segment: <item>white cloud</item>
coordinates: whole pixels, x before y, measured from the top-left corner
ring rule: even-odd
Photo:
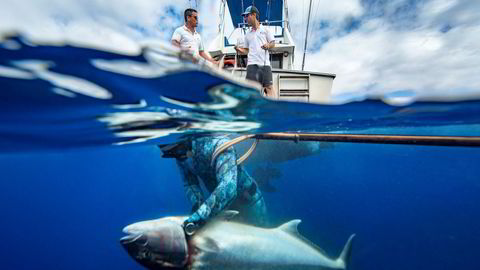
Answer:
[[[312,18],[319,18],[335,22],[339,22],[343,20],[346,16],[359,16],[363,14],[364,10],[359,0],[326,1],[312,0],[312,9],[311,14]],[[300,23],[304,24],[304,20],[305,21],[308,14],[308,10],[309,0],[300,0],[294,1],[290,0],[292,1],[288,1],[289,16],[292,24]]]
[[[316,43],[322,38],[332,36],[341,31],[346,18],[358,17],[364,14],[364,10],[359,0],[326,1],[312,0],[312,5],[309,35],[309,45]],[[304,42],[305,41],[308,15],[309,0],[303,0],[299,1],[288,1],[289,17],[289,21],[292,31],[293,38],[296,40],[296,54],[298,55],[303,54]],[[319,31],[314,30],[322,23],[328,23],[328,26]],[[301,67],[301,61],[296,62],[297,67]],[[297,59],[301,59],[301,57],[297,57]]]
[[[420,18],[422,20],[427,24],[431,26],[440,25],[446,23],[459,26],[473,26],[479,24],[480,1],[456,0],[431,0],[426,3],[419,12]]]
[[[174,7],[179,14],[185,8],[190,6],[189,1],[183,0],[179,1],[157,0],[127,0],[121,1],[87,0],[78,1],[72,0],[36,0],[32,1],[20,0],[0,0],[0,33],[12,31],[17,31],[36,41],[49,42],[67,42],[80,45],[133,53],[138,50],[137,41],[148,37],[153,37],[165,40],[173,28],[182,24],[182,19],[165,12],[166,7]]]
[[[364,21],[358,30],[346,35],[333,37],[319,50],[309,55],[306,65],[306,70],[315,70],[336,73],[337,77],[334,82],[334,94],[340,94],[351,92],[367,92],[374,94],[402,90],[413,90],[420,97],[447,97],[452,96],[467,97],[473,94],[480,97],[480,83],[477,78],[480,74],[480,43],[478,37],[480,33],[480,21],[479,4],[472,4],[468,1],[461,2],[457,1],[439,0],[428,2],[418,10],[417,21],[413,24],[408,22],[408,27],[397,27],[404,22],[398,21],[396,26],[387,17],[377,17]],[[439,30],[445,27],[452,27],[449,31],[444,33]]]

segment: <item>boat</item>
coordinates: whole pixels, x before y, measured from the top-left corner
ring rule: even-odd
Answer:
[[[247,55],[239,55],[233,47],[237,44],[242,47],[242,40],[248,28],[241,15],[248,6],[253,5],[257,7],[260,12],[260,23],[270,29],[274,34],[276,46],[270,50],[270,58],[272,69],[273,82],[277,100],[315,103],[328,103],[331,96],[333,81],[336,76],[335,74],[303,70],[305,58],[305,52],[303,56],[302,70],[295,70],[294,66],[295,56],[295,43],[292,37],[289,24],[287,0],[221,0],[220,10],[219,14],[220,18],[217,37],[208,45],[208,51],[213,57],[220,58],[224,57],[224,68],[237,76],[246,78],[246,71]],[[234,28],[232,32],[226,35],[226,14],[229,11]],[[310,20],[311,1],[310,1],[309,19]],[[231,41],[237,37],[237,42]],[[307,37],[304,46],[307,47]],[[309,24],[307,23],[307,34]]]

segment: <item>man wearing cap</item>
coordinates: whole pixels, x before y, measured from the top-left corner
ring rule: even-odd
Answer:
[[[242,15],[251,28],[247,33],[244,40],[245,48],[240,48],[235,46],[236,51],[243,54],[248,54],[247,74],[245,78],[256,81],[262,84],[265,95],[269,97],[275,97],[275,92],[273,86],[272,71],[271,69],[268,50],[275,47],[275,42],[273,34],[269,31],[270,30],[259,23],[259,10],[254,6],[249,6]]]
[[[174,31],[172,38],[172,44],[190,53],[195,56],[200,56],[210,62],[214,64],[218,64],[218,61],[214,60],[207,52],[205,52],[203,43],[200,34],[196,30],[198,23],[198,12],[194,9],[189,8],[184,11],[184,16],[185,24]]]

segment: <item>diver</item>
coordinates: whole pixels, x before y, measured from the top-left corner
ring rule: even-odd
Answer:
[[[192,213],[184,223],[185,232],[190,236],[199,226],[226,209],[239,211],[239,221],[258,226],[267,226],[267,212],[264,199],[255,181],[241,165],[237,165],[236,151],[232,146],[222,153],[212,162],[213,154],[216,148],[229,141],[228,136],[212,136],[192,137],[175,144],[159,145],[164,157],[175,158],[183,180],[186,194],[193,206]],[[199,181],[203,181],[204,188],[211,194],[205,198]]]

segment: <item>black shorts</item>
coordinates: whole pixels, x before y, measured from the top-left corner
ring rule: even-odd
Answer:
[[[269,86],[273,84],[272,73],[271,67],[269,66],[249,65],[248,64],[247,69],[246,79],[252,80],[261,83],[263,87]]]

